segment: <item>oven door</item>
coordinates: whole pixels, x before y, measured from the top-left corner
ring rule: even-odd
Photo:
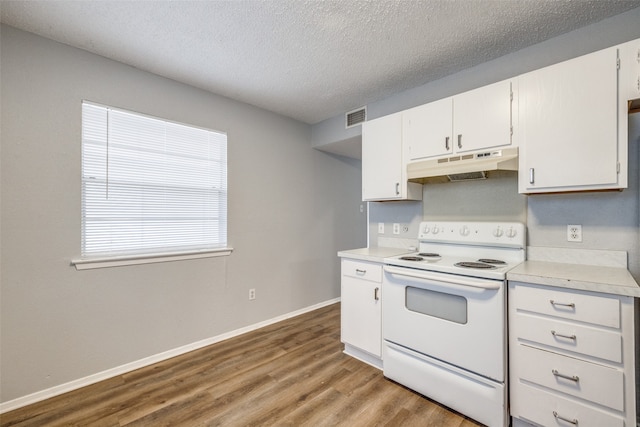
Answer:
[[[504,382],[505,372],[505,343],[506,339],[505,320],[505,301],[504,280],[485,279],[390,266],[384,268],[383,291],[383,338],[387,341],[500,382]]]

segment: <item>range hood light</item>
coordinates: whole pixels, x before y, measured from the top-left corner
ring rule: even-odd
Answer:
[[[487,179],[487,175],[485,171],[480,171],[478,172],[471,172],[467,173],[451,174],[447,175],[447,178],[452,182],[464,181],[471,180],[482,180]]]

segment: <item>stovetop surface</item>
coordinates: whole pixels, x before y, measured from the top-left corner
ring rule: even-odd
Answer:
[[[493,265],[488,263],[480,262],[478,257],[468,256],[454,256],[450,255],[435,259],[420,257],[419,252],[417,252],[384,259],[385,264],[415,269],[453,274],[476,277],[480,277],[500,280],[504,280],[508,271],[523,261],[515,260],[506,261],[505,265]],[[468,268],[455,265],[462,262],[479,263],[484,267],[492,267],[490,268]],[[423,260],[402,259],[408,257],[418,257]]]
[[[415,269],[500,280],[504,280],[508,271],[525,260],[525,247],[526,231],[523,224],[510,222],[472,222],[430,221],[420,223],[418,239],[419,243],[418,250],[414,253],[405,254],[384,259],[385,264]],[[478,268],[469,268],[455,265],[459,263],[478,263]],[[498,265],[488,262],[493,260],[502,261],[505,263]]]

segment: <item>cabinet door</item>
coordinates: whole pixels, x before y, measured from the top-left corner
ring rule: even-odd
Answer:
[[[362,132],[362,182],[363,200],[385,200],[401,198],[402,188],[402,119],[401,114],[397,113],[363,123]]]
[[[381,284],[369,281],[354,278],[342,275],[341,313],[341,338],[343,342],[353,345],[377,357],[381,357],[382,344],[381,329]]]
[[[520,113],[521,146],[519,192],[544,192],[615,188],[618,182],[617,87],[617,49],[611,48],[548,67],[522,76],[519,81],[519,92],[521,104]]]
[[[512,81],[503,81],[486,86],[455,96],[453,100],[453,143],[455,152],[465,152],[500,146],[506,146],[511,144],[512,132]]]
[[[452,128],[452,98],[446,98],[441,100],[427,104],[408,110],[403,113],[403,139],[408,148],[408,157],[410,161],[425,158],[453,153]]]

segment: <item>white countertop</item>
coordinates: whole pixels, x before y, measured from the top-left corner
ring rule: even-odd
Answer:
[[[529,283],[605,293],[625,296],[640,297],[640,287],[625,267],[596,266],[592,265],[576,264],[529,260],[510,270],[507,274],[507,280]]]
[[[507,274],[507,280],[573,289],[636,297],[640,298],[640,287],[625,267],[621,266],[621,262],[615,258],[626,259],[626,253],[607,252],[603,257],[603,251],[578,251],[550,248],[529,248],[529,254],[545,260],[530,259],[510,270]],[[413,252],[407,248],[387,247],[370,247],[341,251],[337,252],[339,257],[365,261],[383,263],[384,258]],[[592,262],[603,259],[607,260],[607,265],[588,265],[575,263],[578,255],[581,261]],[[552,262],[540,257],[542,253],[551,254],[557,259],[561,253],[565,262]]]
[[[407,249],[401,248],[379,247],[370,247],[368,248],[362,248],[342,251],[338,252],[338,256],[343,258],[358,259],[356,260],[376,262],[382,263],[384,258],[400,255],[405,253],[414,252]]]

